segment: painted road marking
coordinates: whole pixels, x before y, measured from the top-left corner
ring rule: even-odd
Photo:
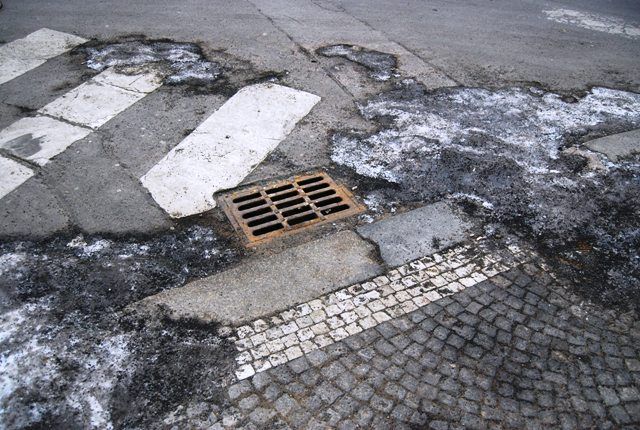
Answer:
[[[0,132],[0,148],[12,152],[15,156],[42,166],[75,142],[87,136],[95,129],[102,125],[161,85],[160,78],[152,73],[129,75],[121,74],[108,69],[60,97],[38,111],[40,115],[33,117],[20,119]],[[71,124],[65,121],[69,121],[80,125]]]
[[[94,129],[101,126],[157,88],[161,86],[161,78],[153,73],[146,73],[134,75],[124,75],[109,69],[65,94],[47,105],[37,112]]]
[[[17,157],[34,162],[39,165],[44,165],[52,158],[62,152],[74,142],[87,136],[93,130],[83,127],[79,127],[44,116],[37,116],[19,120],[0,132],[0,148],[10,151]]]
[[[7,82],[44,63],[48,60],[69,50],[78,45],[85,43],[87,40],[80,37],[49,29],[43,28],[25,37],[6,44],[0,47],[0,84]]]
[[[235,187],[292,131],[298,121],[307,115],[320,98],[316,95],[271,83],[245,87],[232,97],[218,110],[207,119],[141,178],[141,182],[149,191],[158,204],[172,217],[177,218],[200,213],[216,207],[213,194],[221,190]]]
[[[548,19],[565,24],[570,24],[587,29],[597,31],[618,35],[634,39],[640,38],[640,27],[634,26],[619,18],[607,16],[567,9],[544,10]]]
[[[0,156],[0,198],[2,198],[8,194],[35,174],[33,171],[27,167],[20,164],[13,160]]]

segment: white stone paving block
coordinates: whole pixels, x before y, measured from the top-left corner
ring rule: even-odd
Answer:
[[[306,115],[321,98],[316,95],[275,84],[267,83],[245,87],[232,97],[221,107],[172,150],[141,179],[142,184],[148,189],[155,200],[170,216],[177,218],[197,214],[214,208],[216,204],[212,195],[218,191],[235,187],[292,131],[296,123]]]
[[[0,46],[0,84],[7,82],[44,63],[49,59],[61,54],[87,41],[80,37],[44,28],[30,34],[24,38],[13,41],[4,45]]]
[[[118,73],[110,68],[95,77],[70,91],[37,111],[42,114],[65,120],[73,123],[95,129],[101,126],[138,101],[154,90],[161,86],[161,78],[153,73],[145,73],[133,75],[126,75]]]
[[[87,136],[93,130],[76,126],[47,117],[38,116],[20,119],[8,127],[0,131],[0,147],[9,151],[20,158],[32,161],[39,165],[44,165],[52,158],[63,151],[74,142]]]
[[[239,380],[248,378],[271,367],[293,360],[298,357],[390,320],[397,318],[482,282],[487,277],[476,277],[483,268],[481,263],[491,260],[505,262],[496,275],[534,257],[532,252],[509,246],[508,252],[491,250],[482,240],[473,251],[465,245],[454,248],[442,255],[435,254],[413,261],[369,282],[354,285],[325,295],[282,312],[277,316],[271,318],[272,326],[261,319],[254,321],[253,326],[258,321],[265,324],[264,331],[273,335],[268,342],[265,338],[258,339],[256,334],[253,346],[237,343],[238,353],[236,360],[241,366],[235,374]],[[439,286],[433,283],[433,279],[452,273],[451,264],[433,264],[444,259],[451,261],[456,260],[466,267],[474,267],[466,284],[454,282]],[[315,309],[311,314],[322,310],[321,317],[313,320],[314,324],[308,329],[302,327],[300,315],[308,309]],[[237,329],[238,338],[244,336],[253,329],[248,324]],[[416,282],[400,282],[421,274],[424,279],[418,286],[412,287]],[[394,281],[399,289],[395,294],[384,294],[386,290]],[[354,309],[337,314],[348,302]],[[256,343],[267,341],[268,349]],[[359,300],[363,295],[375,301]],[[284,321],[295,318],[296,325]],[[250,371],[245,367],[253,365]],[[252,364],[250,356],[256,360]],[[263,366],[267,361],[271,366]],[[521,260],[516,259],[522,253]],[[398,278],[401,272],[406,273]],[[286,347],[285,353],[280,352]]]
[[[8,194],[35,174],[31,169],[30,169],[13,160],[0,156],[0,198],[2,198]]]

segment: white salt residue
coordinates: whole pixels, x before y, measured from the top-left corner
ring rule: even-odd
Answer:
[[[556,158],[564,137],[567,133],[584,131],[591,127],[615,121],[634,126],[640,125],[640,94],[597,87],[576,103],[565,102],[555,93],[536,94],[519,88],[511,88],[495,91],[473,88],[457,88],[433,94],[416,93],[407,97],[394,97],[393,93],[381,95],[358,107],[366,119],[391,118],[393,125],[369,136],[350,135],[342,132],[333,136],[332,161],[353,168],[357,173],[398,183],[402,181],[405,165],[419,159],[435,159],[443,148],[509,158],[532,174],[548,171],[550,161]]]
[[[129,355],[129,336],[121,335],[106,338],[96,349],[93,354],[82,363],[83,367],[82,378],[78,379],[72,388],[68,400],[69,405],[86,415],[87,429],[104,429],[109,430],[113,429],[110,412],[108,407],[115,381],[118,375],[126,371],[124,364]]]
[[[189,43],[180,43],[160,41],[133,40],[97,47],[83,48],[87,55],[86,65],[95,70],[101,71],[109,67],[118,67],[153,68],[155,72],[159,72],[166,77],[166,82],[176,84],[192,81],[205,82],[213,82],[221,75],[222,71],[220,64],[207,60],[197,45]]]
[[[126,361],[129,355],[129,335],[102,333],[89,333],[90,339],[83,339],[81,333],[71,333],[49,325],[47,315],[50,305],[46,299],[38,303],[25,305],[0,316],[0,428],[6,427],[10,413],[22,400],[15,394],[19,391],[23,396],[35,392],[44,399],[58,395],[62,381],[65,386],[67,408],[74,409],[83,419],[87,429],[111,429],[112,425],[108,406],[115,382],[120,374],[126,371]],[[29,415],[20,417],[19,427],[28,427],[30,423],[37,422],[42,414],[47,412],[56,413],[56,408],[64,406],[49,401],[30,404]],[[73,363],[83,369],[79,376],[69,381],[66,375],[65,363]],[[97,337],[106,339],[93,347],[92,341]],[[82,345],[82,353],[77,352]]]
[[[0,255],[0,275],[4,275],[4,274],[9,272],[17,267],[24,261],[26,257],[26,253],[16,253],[10,252],[5,254]]]
[[[586,12],[567,9],[544,10],[548,19],[561,23],[575,25],[582,28],[618,35],[634,39],[640,37],[640,27],[627,23],[623,19]]]
[[[481,204],[485,209],[492,210],[494,209],[494,205],[490,202],[476,195],[465,193],[456,193],[451,196],[455,199],[468,200]]]
[[[90,245],[84,239],[82,235],[79,235],[66,244],[67,247],[77,249],[81,252],[81,256],[85,257],[89,257],[97,253],[110,247],[111,245],[111,241],[103,239],[94,240]]]

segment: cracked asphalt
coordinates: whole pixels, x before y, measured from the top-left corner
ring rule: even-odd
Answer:
[[[0,429],[269,429],[640,428],[640,145],[635,131],[640,125],[640,9],[631,1],[482,2],[345,0],[142,1],[134,2],[4,0],[0,14],[0,233]],[[251,172],[229,191],[289,178],[321,170],[351,191],[366,211],[248,247],[220,206],[189,217],[171,217],[140,179],[194,135],[215,140],[214,133],[200,126],[242,89],[291,89],[275,106],[249,106],[234,113],[221,142],[240,140],[237,149],[193,155],[216,178],[245,169]],[[16,41],[45,28],[51,29],[41,47],[20,48]],[[86,102],[76,115],[44,108],[71,98]],[[24,119],[53,124],[66,131],[20,132]],[[307,113],[291,114],[288,104],[305,93],[314,100]],[[58,33],[75,42],[59,52],[49,46]],[[250,115],[263,130],[281,123],[282,132],[247,130]],[[94,110],[107,119],[98,125],[82,120]],[[103,93],[73,93],[92,84]],[[247,149],[251,162],[235,157],[239,148]]]

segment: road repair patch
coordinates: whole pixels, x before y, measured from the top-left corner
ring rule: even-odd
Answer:
[[[565,268],[584,276],[583,288],[590,296],[601,300],[625,303],[638,300],[638,295],[633,292],[640,281],[638,262],[638,219],[635,214],[640,204],[640,166],[633,156],[614,163],[599,155],[605,170],[589,170],[590,159],[562,152],[568,146],[577,145],[589,135],[604,135],[637,128],[640,124],[640,94],[604,88],[594,88],[583,96],[568,98],[536,88],[507,88],[495,90],[457,87],[430,91],[411,80],[404,80],[391,89],[358,104],[361,116],[380,126],[375,133],[366,133],[344,130],[332,134],[332,160],[365,177],[386,180],[389,184],[387,195],[389,200],[404,202],[435,202],[447,197],[461,202],[490,221],[513,227],[532,238],[550,253],[551,257],[573,262]],[[588,243],[589,252],[584,252],[578,243]]]

